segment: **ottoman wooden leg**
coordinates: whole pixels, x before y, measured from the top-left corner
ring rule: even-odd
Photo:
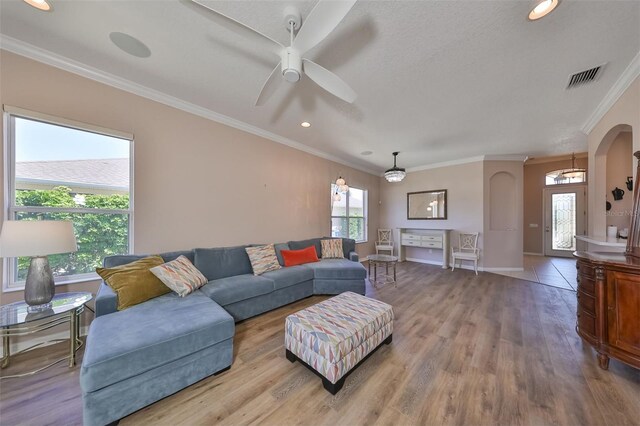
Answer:
[[[335,384],[330,382],[329,380],[323,377],[322,379],[323,385],[324,388],[333,395],[334,395],[339,391],[340,391],[343,386],[345,382],[346,377],[343,377],[337,382]]]
[[[382,342],[387,345],[388,345],[392,343],[392,334],[391,334]]]
[[[287,349],[286,352],[286,356],[287,360],[288,360],[292,363],[296,361],[297,360],[297,356],[292,353],[292,352]]]

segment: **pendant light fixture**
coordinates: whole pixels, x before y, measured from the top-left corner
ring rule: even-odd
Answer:
[[[396,162],[396,158],[399,152],[393,152],[394,159],[394,163],[393,167],[385,171],[384,175],[387,181],[393,183],[402,181],[406,177],[406,172],[404,168],[397,167]]]
[[[574,153],[572,153],[571,162],[571,169],[566,169],[560,173],[561,178],[570,179],[582,178],[583,182],[585,180],[584,177],[585,177],[586,169],[582,168],[577,168],[575,162],[576,158]]]
[[[335,184],[335,191],[332,196],[332,200],[336,202],[341,201],[341,193],[347,193],[349,190],[349,186],[347,185],[345,180],[340,176],[336,181]]]

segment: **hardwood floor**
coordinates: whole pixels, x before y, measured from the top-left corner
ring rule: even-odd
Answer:
[[[434,266],[406,262],[398,265],[398,287],[368,288],[368,295],[392,304],[395,312],[393,343],[380,348],[346,380],[345,386],[335,397],[325,391],[319,378],[299,363],[291,364],[286,359],[283,344],[284,319],[289,314],[326,298],[315,296],[238,324],[234,344],[234,362],[230,371],[207,379],[123,419],[121,425],[156,424],[239,424],[258,423],[279,425],[434,424],[494,424],[623,425],[640,424],[640,371],[612,359],[608,371],[601,370],[591,349],[582,343],[575,331],[575,292],[488,273],[475,274],[465,270],[447,271]],[[81,424],[82,412],[78,381],[79,367],[71,370],[62,364],[30,378],[0,381],[0,418],[2,424]],[[53,358],[52,348],[15,360],[20,368],[43,363],[47,353]]]

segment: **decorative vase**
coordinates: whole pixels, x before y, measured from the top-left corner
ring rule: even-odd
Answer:
[[[31,258],[30,264],[27,275],[25,286],[25,302],[31,306],[35,306],[48,304],[52,299],[55,293],[55,285],[51,269],[48,260],[47,256],[36,256]]]

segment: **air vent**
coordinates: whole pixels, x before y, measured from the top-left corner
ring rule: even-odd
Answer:
[[[570,76],[568,84],[566,88],[568,89],[583,85],[595,81],[599,77],[603,69],[605,64],[602,64],[593,68],[576,73]]]

